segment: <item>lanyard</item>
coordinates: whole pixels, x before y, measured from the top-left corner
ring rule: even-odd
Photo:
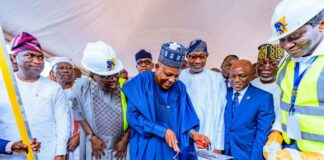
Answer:
[[[289,114],[294,113],[295,111],[294,107],[295,105],[296,97],[298,88],[300,83],[306,72],[317,58],[317,56],[312,58],[310,63],[303,72],[299,75],[299,73],[300,63],[298,62],[297,61],[294,69],[294,85],[293,87],[291,100],[290,104],[291,106],[289,110]]]

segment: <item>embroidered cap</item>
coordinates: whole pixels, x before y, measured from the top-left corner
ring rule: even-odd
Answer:
[[[64,62],[68,63],[73,66],[72,60],[70,58],[64,57],[52,57],[47,60],[49,61],[52,68],[53,68],[56,64]]]
[[[177,68],[181,68],[183,61],[183,60],[185,57],[187,49],[182,45],[178,43],[174,42],[167,42],[169,43],[164,43],[161,48],[160,54],[158,60],[162,63],[170,67]]]
[[[188,49],[188,53],[197,52],[204,52],[208,53],[207,49],[207,45],[206,42],[200,39],[196,39],[198,40],[194,40],[190,42]]]
[[[29,50],[42,53],[42,49],[40,44],[38,40],[33,36],[30,34],[26,32],[23,32],[21,33],[15,37],[14,37],[10,43],[10,49],[14,55],[15,54],[26,50]]]
[[[263,44],[258,47],[259,52],[258,55],[258,61],[261,61],[265,59],[273,60],[274,59],[281,59],[284,55],[284,51],[279,45],[267,44]]]

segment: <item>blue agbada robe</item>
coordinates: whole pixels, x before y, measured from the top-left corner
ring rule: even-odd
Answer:
[[[181,81],[177,81],[169,90],[164,90],[154,81],[154,72],[148,71],[150,72],[145,72],[138,75],[124,85],[122,89],[128,100],[127,121],[131,127],[130,140],[130,155],[131,159],[140,160],[166,160],[173,159],[173,157],[176,153],[167,144],[164,139],[164,136],[167,129],[171,129],[176,134],[180,151],[181,151],[177,158],[183,160],[196,160],[197,157],[188,153],[195,151],[194,143],[189,134],[190,129],[199,130],[199,120],[192,105],[191,101],[187,93],[184,85]]]

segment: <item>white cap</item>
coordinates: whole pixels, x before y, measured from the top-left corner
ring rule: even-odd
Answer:
[[[59,63],[64,62],[71,64],[73,66],[72,60],[70,58],[64,57],[52,57],[47,60],[49,61],[52,68],[57,64]]]
[[[81,64],[88,70],[96,74],[101,75],[108,76],[106,75],[111,75],[115,74],[119,72],[123,69],[123,65],[119,59],[118,59],[116,54],[112,47],[108,45],[101,41],[96,41],[98,42],[91,42],[87,44],[84,50],[83,56],[81,60]]]
[[[272,34],[268,42],[271,43],[285,37],[294,32],[305,24],[314,17],[321,11],[324,9],[324,0],[283,0],[275,7],[274,12],[271,20],[271,24]]]

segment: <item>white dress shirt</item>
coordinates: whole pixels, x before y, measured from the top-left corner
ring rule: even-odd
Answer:
[[[240,103],[249,86],[249,85],[243,89],[239,91],[236,91],[233,89],[232,101],[233,100],[235,92],[238,92],[239,94],[238,98],[239,102]]]
[[[66,153],[67,142],[69,137],[70,121],[70,112],[66,97],[60,85],[41,76],[40,79],[34,82],[25,82],[16,78],[23,105],[31,132],[33,138],[37,138],[37,141],[41,142],[41,147],[40,151],[37,155],[39,160],[53,160],[56,155],[65,155]],[[0,114],[1,112],[0,121],[0,132],[1,130],[0,138],[15,141],[21,140],[7,93],[1,74],[0,75]],[[19,160],[26,159],[24,154],[15,153],[12,155],[0,155],[0,159],[11,160]]]
[[[275,130],[280,132],[282,131],[281,118],[280,100],[281,92],[280,87],[275,83],[277,82],[267,83],[262,83],[260,80],[260,78],[256,78],[255,80],[251,81],[251,84],[258,88],[259,88],[272,94],[273,96],[274,105],[275,117],[276,115],[275,121],[272,127],[272,130]]]

